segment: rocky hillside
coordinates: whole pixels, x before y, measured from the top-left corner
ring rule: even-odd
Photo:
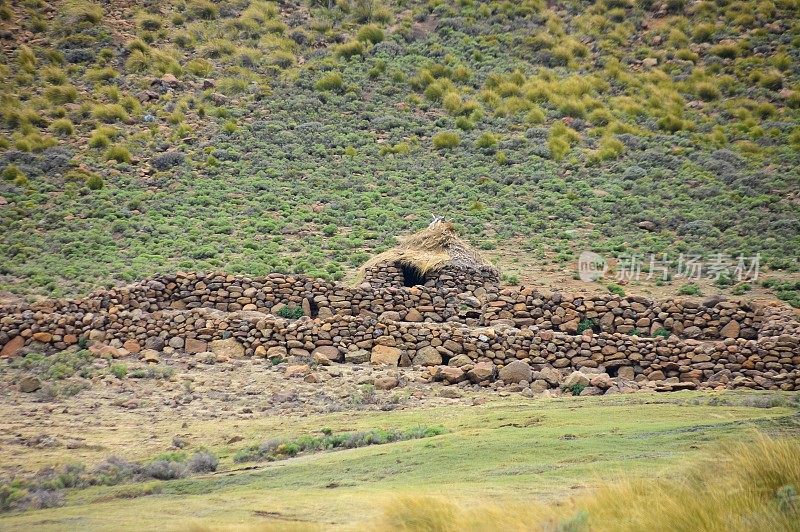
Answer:
[[[7,0],[0,6],[1,116],[0,131],[0,289],[29,297],[71,295],[165,271],[217,269],[256,275],[277,271],[340,279],[373,253],[391,246],[394,235],[424,225],[432,212],[452,219],[469,240],[512,261],[524,254],[545,263],[567,264],[586,248],[609,256],[636,253],[762,255],[762,264],[776,272],[798,270],[800,135],[800,4],[797,0],[695,1],[437,1],[318,0],[299,2],[179,0],[163,1]],[[784,298],[800,302],[796,284],[780,286]]]

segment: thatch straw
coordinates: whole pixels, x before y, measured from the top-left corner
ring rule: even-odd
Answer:
[[[426,229],[405,237],[399,237],[399,243],[396,247],[374,257],[362,266],[362,271],[380,263],[397,263],[414,268],[424,274],[449,266],[466,271],[487,271],[497,274],[496,268],[484,259],[467,243],[456,235],[452,224],[435,219]]]

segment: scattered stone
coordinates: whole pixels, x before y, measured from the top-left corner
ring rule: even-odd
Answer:
[[[346,352],[344,358],[346,363],[355,364],[362,364],[370,361],[370,353],[364,349],[358,349],[360,350]]]
[[[25,344],[24,338],[21,336],[16,336],[5,344],[0,352],[0,358],[14,358],[24,346]]]
[[[562,388],[567,389],[572,388],[577,385],[578,386],[588,386],[590,382],[589,378],[583,373],[579,371],[574,371],[566,378],[562,384]]]
[[[442,364],[442,357],[438,350],[431,346],[427,346],[418,350],[412,361],[413,365],[428,366],[434,366]]]
[[[374,384],[375,388],[379,390],[389,390],[395,388],[400,384],[397,378],[392,376],[387,376],[385,377],[380,377],[375,379]]]
[[[514,383],[518,383],[522,381],[530,382],[532,375],[531,367],[525,362],[520,360],[516,360],[499,369],[498,374],[500,380],[507,384]]]
[[[152,349],[145,349],[140,352],[140,356],[142,360],[148,363],[159,363],[160,359],[159,352]]]
[[[370,362],[374,365],[386,365],[397,366],[401,355],[401,350],[397,348],[383,345],[377,345],[373,347]]]
[[[39,379],[33,376],[23,376],[19,381],[19,388],[21,392],[26,393],[31,393],[40,389],[41,383]]]
[[[209,343],[209,350],[217,355],[232,358],[242,358],[245,354],[245,348],[236,339],[232,338],[221,340],[215,340]]]

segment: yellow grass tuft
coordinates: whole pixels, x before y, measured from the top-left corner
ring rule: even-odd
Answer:
[[[800,531],[800,439],[774,439],[758,433],[751,441],[731,443],[718,448],[703,460],[686,469],[681,475],[661,480],[641,479],[607,483],[587,495],[560,505],[528,504],[500,504],[463,508],[449,501],[422,497],[399,497],[387,506],[375,524],[377,530],[448,532],[470,530],[588,530],[597,531],[692,530],[712,532],[749,531]]]

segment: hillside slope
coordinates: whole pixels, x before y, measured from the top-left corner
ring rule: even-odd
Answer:
[[[266,2],[29,0],[0,6],[2,64],[0,160],[0,289],[31,297],[71,295],[165,271],[215,269],[256,275],[278,270],[340,279],[374,252],[388,248],[396,234],[423,226],[434,212],[455,222],[469,240],[510,260],[524,256],[565,265],[586,248],[608,255],[667,253],[672,261],[681,253],[762,255],[762,265],[796,272],[800,245],[800,3],[796,0],[665,2],[600,1],[442,2],[352,0]]]

